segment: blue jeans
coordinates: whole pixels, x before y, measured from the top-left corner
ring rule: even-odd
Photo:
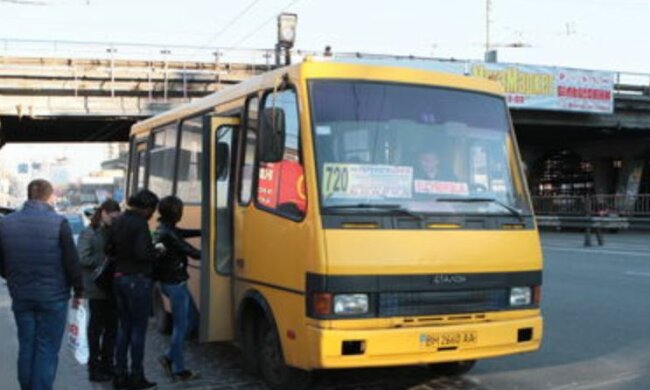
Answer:
[[[130,351],[131,363],[130,372],[133,377],[140,377],[144,376],[143,363],[146,333],[152,302],[152,280],[144,275],[126,275],[114,278],[114,287],[119,321],[116,350],[116,374],[120,376],[128,374],[128,355]]]
[[[172,312],[173,324],[173,329],[170,346],[166,356],[172,363],[172,370],[174,374],[179,373],[185,370],[183,352],[185,339],[190,335],[197,325],[198,321],[198,311],[187,287],[186,283],[173,284],[161,283],[161,287],[163,292],[170,300]]]
[[[18,331],[19,348],[18,367],[18,379],[23,390],[51,390],[55,379],[58,362],[58,355],[65,329],[68,306],[68,299],[45,302],[26,300],[13,301],[12,306]]]

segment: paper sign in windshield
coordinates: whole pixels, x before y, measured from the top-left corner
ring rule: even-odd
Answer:
[[[350,164],[326,163],[323,168],[322,186],[324,197],[331,198],[412,198],[412,190],[413,168],[408,166],[372,165]]]
[[[415,180],[414,185],[415,193],[422,194],[434,194],[457,195],[468,195],[469,192],[467,183],[461,182],[436,181],[428,180]]]

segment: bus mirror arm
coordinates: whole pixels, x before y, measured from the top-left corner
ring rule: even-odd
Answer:
[[[285,115],[284,110],[277,108],[265,108],[262,112],[262,119],[259,146],[259,158],[261,162],[272,163],[282,161],[284,153],[285,137],[286,132]]]

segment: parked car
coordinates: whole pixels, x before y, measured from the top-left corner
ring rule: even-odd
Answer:
[[[68,221],[73,234],[75,245],[77,244],[79,235],[85,227],[83,217],[81,214],[65,214],[65,216]]]

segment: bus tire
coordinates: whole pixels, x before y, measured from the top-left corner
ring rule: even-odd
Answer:
[[[161,288],[157,287],[154,290],[153,309],[153,313],[155,321],[155,326],[159,333],[163,334],[168,335],[172,333],[173,323],[171,314],[166,311],[164,306]]]
[[[260,374],[260,369],[257,346],[259,345],[258,340],[259,335],[257,322],[261,315],[255,315],[257,312],[251,312],[243,318],[243,321],[241,325],[241,359],[244,370],[250,374],[256,376]]]
[[[429,368],[434,371],[437,375],[446,376],[461,376],[465,374],[471,370],[474,366],[476,364],[476,360],[468,360],[464,361],[451,362],[434,364],[429,365]]]
[[[259,327],[260,352],[259,355],[261,376],[269,387],[274,390],[284,390],[288,389],[295,390],[301,390],[306,389],[309,385],[311,376],[309,372],[289,366],[285,363],[279,338],[277,333],[268,320],[263,320]]]

